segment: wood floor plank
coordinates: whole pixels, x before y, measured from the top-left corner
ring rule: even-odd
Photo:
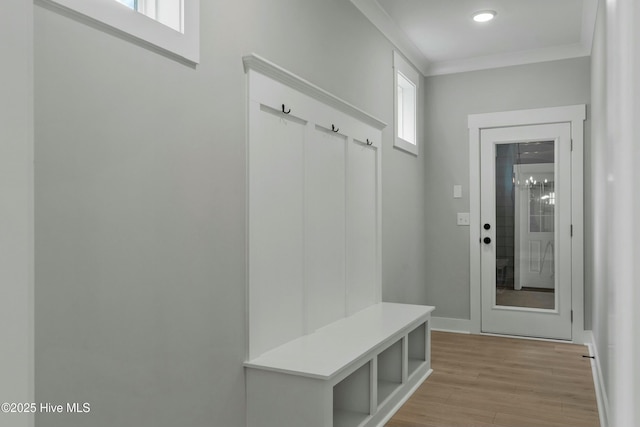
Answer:
[[[588,354],[586,347],[578,345],[490,336],[456,334],[432,331],[432,365],[434,372],[388,423],[386,427],[451,427],[455,426],[502,427],[525,427],[529,426],[554,427],[598,427],[599,421],[595,393],[589,361],[581,356]]]

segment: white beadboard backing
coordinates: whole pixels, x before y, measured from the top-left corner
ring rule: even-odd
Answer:
[[[381,140],[383,123],[331,94],[255,55],[243,58],[248,75],[247,226],[248,251],[247,264],[247,323],[248,327],[247,358],[254,359],[263,353],[381,301]]]

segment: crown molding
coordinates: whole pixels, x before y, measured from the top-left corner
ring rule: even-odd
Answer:
[[[583,13],[582,18],[581,41],[584,48],[591,54],[595,29],[595,25],[597,17],[598,6],[599,0],[583,0]]]
[[[558,60],[589,56],[591,48],[587,48],[581,43],[567,45],[555,46],[547,48],[499,54],[470,58],[432,63],[429,72],[429,76],[457,73],[528,64]]]
[[[389,41],[425,76],[449,74],[528,64],[581,57],[590,56],[592,47],[595,24],[599,0],[583,0],[581,38],[579,43],[548,47],[539,49],[490,55],[446,61],[434,62],[430,61],[415,45],[376,0],[350,0]]]
[[[381,6],[377,0],[350,0],[353,5],[394,45],[418,71],[424,75],[428,75],[430,63],[423,53],[415,45]]]

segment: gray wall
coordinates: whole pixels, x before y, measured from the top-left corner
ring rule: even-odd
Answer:
[[[593,294],[593,312],[592,329],[596,346],[598,350],[599,364],[603,374],[604,386],[608,395],[611,395],[611,382],[609,370],[609,309],[611,302],[607,281],[608,248],[607,231],[607,135],[606,125],[607,107],[607,95],[605,5],[600,1],[597,18],[591,60],[592,77],[591,81],[592,103],[592,115],[591,162],[592,175],[591,179],[592,197],[589,209],[592,213],[591,234],[593,244],[589,251],[585,253],[587,273],[592,278]]]
[[[244,426],[245,282],[245,84],[241,56],[254,51],[391,124],[393,119],[392,47],[347,0],[248,0],[237,2],[201,1],[201,63],[195,70],[38,5],[35,10],[36,232],[35,338],[36,400],[52,402],[90,402],[91,412],[85,415],[37,415],[36,425],[45,427],[168,426]],[[386,300],[426,303],[423,229],[425,160],[392,149],[392,125],[383,133],[383,295]]]
[[[469,228],[456,226],[456,212],[469,212],[469,159],[467,117],[470,114],[590,103],[590,59],[581,58],[463,73],[428,77],[425,81],[425,135],[426,141],[425,166],[426,206],[424,219],[429,256],[425,259],[426,275],[427,303],[436,306],[435,316],[462,319],[470,319],[469,282]],[[585,287],[586,328],[591,326],[591,289],[589,280]],[[585,160],[586,194],[590,193],[590,158]],[[453,199],[453,184],[463,184],[463,199]],[[590,245],[591,240],[589,235],[591,218],[586,216],[586,245]],[[589,153],[589,123],[587,119],[585,149]],[[587,207],[590,200],[587,195]]]
[[[0,322],[2,333],[0,344],[0,402],[32,402],[34,389],[33,366],[33,158],[33,2],[21,0],[3,0],[0,4],[0,56],[2,63],[0,70]],[[0,427],[27,427],[33,425],[33,416],[29,414],[11,413],[0,413]]]

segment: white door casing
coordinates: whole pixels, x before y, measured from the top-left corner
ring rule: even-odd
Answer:
[[[584,121],[586,117],[586,105],[566,106],[468,115],[469,138],[470,204],[470,311],[469,332],[477,334],[481,334],[481,246],[480,239],[481,235],[480,200],[481,189],[480,178],[480,130],[502,127],[554,123],[570,123],[571,127],[571,223],[573,227],[573,236],[571,240],[571,295],[573,319],[572,326],[572,341],[576,343],[584,343],[584,275],[583,256],[584,228],[583,210],[584,202],[583,193]]]

